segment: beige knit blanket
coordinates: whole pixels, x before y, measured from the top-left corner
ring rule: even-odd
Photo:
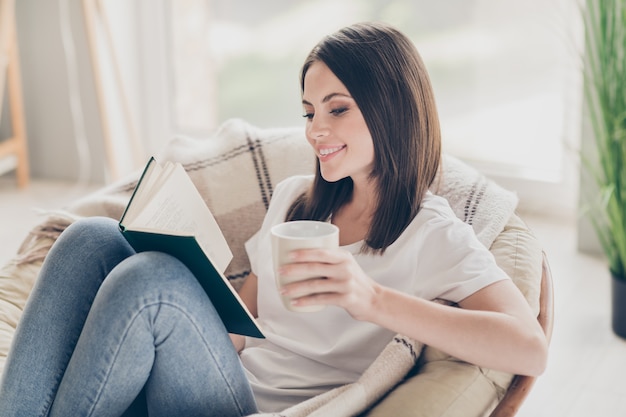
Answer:
[[[288,176],[313,172],[314,159],[301,129],[260,129],[234,118],[226,122],[213,137],[202,140],[175,138],[156,158],[160,160],[168,159],[182,163],[213,213],[231,247],[235,259],[225,272],[236,289],[250,272],[243,244],[260,226],[275,184]],[[369,407],[399,382],[414,365],[422,349],[422,344],[398,334],[357,382],[335,389],[297,405],[281,413],[263,415],[292,417],[309,416],[339,417],[356,415]],[[488,248],[516,209],[517,195],[503,189],[467,165],[452,157],[444,156],[442,169],[432,188],[433,192],[446,198],[459,218],[473,227],[480,241]],[[33,230],[24,242],[15,261],[24,268],[17,270],[15,279],[33,279],[33,277],[18,277],[21,273],[33,275],[33,269],[27,267],[42,260],[54,240],[68,225],[79,217],[99,215],[119,219],[139,176],[139,171],[127,178],[75,202],[62,210],[49,214],[46,220]]]
[[[262,413],[252,415],[256,417],[339,417],[356,416],[369,408],[401,381],[414,366],[423,348],[422,344],[401,335],[396,335],[381,353],[356,382],[338,387],[298,404],[278,413]]]

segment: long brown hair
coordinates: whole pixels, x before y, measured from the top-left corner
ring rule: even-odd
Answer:
[[[419,211],[422,199],[435,177],[441,159],[441,140],[439,121],[430,79],[420,56],[413,43],[403,34],[394,28],[380,23],[361,23],[346,27],[326,37],[312,49],[302,67],[300,78],[302,92],[307,71],[314,62],[322,61],[347,88],[363,115],[373,140],[375,154],[371,178],[376,180],[378,203],[365,242],[368,248],[381,253],[398,238]],[[314,183],[311,188],[293,203],[287,215],[287,220],[307,219],[326,220],[352,197],[353,184],[350,177],[331,183],[322,179],[318,160]]]

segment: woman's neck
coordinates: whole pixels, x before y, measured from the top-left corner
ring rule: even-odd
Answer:
[[[371,224],[376,208],[376,194],[371,187],[359,187],[355,184],[351,200],[334,213],[332,217],[332,222],[340,228],[340,244],[345,245],[350,244],[364,240],[369,232]]]

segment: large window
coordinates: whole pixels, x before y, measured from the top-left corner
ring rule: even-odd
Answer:
[[[436,2],[425,0],[279,0],[252,2],[245,0],[162,0],[166,41],[159,45],[166,55],[167,95],[172,133],[205,136],[226,118],[239,117],[262,127],[302,125],[298,80],[300,65],[311,47],[323,36],[345,25],[364,20],[381,20],[395,25],[413,39],[430,72],[440,113],[445,150],[468,161],[516,190],[527,204],[574,209],[577,178],[572,163],[578,136],[581,87],[576,68],[576,53],[580,35],[576,22],[577,4],[571,0],[444,0]],[[527,203],[538,195],[541,203]]]

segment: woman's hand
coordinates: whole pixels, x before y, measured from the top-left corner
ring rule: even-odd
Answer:
[[[245,337],[241,335],[237,334],[234,334],[230,333],[229,336],[234,347],[237,352],[240,353],[245,347]]]
[[[375,303],[380,286],[368,276],[364,272],[350,253],[342,249],[304,249],[292,251],[290,255],[292,263],[283,265],[279,271],[279,275],[287,277],[321,277],[287,284],[281,288],[282,295],[292,298],[293,306],[326,305],[336,305],[343,308],[357,320],[367,320]]]
[[[326,277],[292,283],[282,287],[282,294],[294,299],[294,305],[300,306],[321,304],[341,306],[356,319],[371,322],[440,349],[460,359],[485,367],[518,374],[539,375],[545,368],[547,356],[547,341],[526,301],[511,281],[499,281],[480,290],[460,302],[461,308],[446,306],[426,300],[379,285],[364,273],[350,253],[343,250],[311,249],[291,252],[293,263],[284,265],[278,273],[287,276],[317,276]]]

